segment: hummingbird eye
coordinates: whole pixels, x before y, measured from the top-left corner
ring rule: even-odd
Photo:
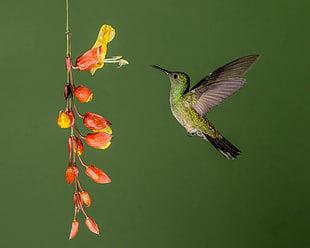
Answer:
[[[174,79],[177,79],[179,77],[177,76],[179,75],[175,74],[173,75]]]

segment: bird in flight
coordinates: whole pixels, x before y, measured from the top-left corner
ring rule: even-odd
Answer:
[[[155,65],[151,66],[166,73],[170,80],[171,85],[170,92],[170,107],[173,114],[177,120],[186,130],[190,136],[197,135],[208,141],[222,154],[229,159],[233,159],[241,154],[240,150],[227,140],[210,122],[204,115],[213,108],[218,105],[241,88],[245,84],[246,80],[242,78],[251,67],[252,67],[259,57],[259,55],[249,55],[235,60],[217,69],[202,79],[190,90],[190,78],[186,73],[180,72],[172,72]]]

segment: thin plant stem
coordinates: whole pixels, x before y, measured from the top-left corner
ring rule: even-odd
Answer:
[[[66,57],[71,57],[71,42],[70,38],[69,23],[69,0],[66,0],[66,30],[67,40],[66,53]]]
[[[78,158],[81,164],[86,168],[88,167],[87,164],[84,163],[80,155],[78,153]]]

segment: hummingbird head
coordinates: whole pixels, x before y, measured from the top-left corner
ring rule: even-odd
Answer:
[[[169,78],[172,86],[173,86],[177,85],[181,83],[185,84],[189,84],[189,79],[188,75],[182,72],[172,72],[155,65],[152,65],[152,67],[160,70],[166,73],[166,74]]]

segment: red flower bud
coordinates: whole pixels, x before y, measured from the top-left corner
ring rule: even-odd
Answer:
[[[110,183],[111,181],[107,174],[98,168],[92,165],[91,165],[86,168],[85,173],[93,180],[98,183]]]
[[[84,125],[91,130],[98,131],[103,129],[111,125],[111,124],[108,120],[101,116],[100,115],[89,112],[88,112],[86,113],[85,113],[83,121]]]
[[[110,145],[110,141],[112,137],[113,136],[109,134],[104,132],[97,132],[95,133],[88,133],[86,136],[86,143],[90,146],[94,147],[95,148],[101,149],[105,149]]]
[[[94,233],[99,235],[99,230],[98,226],[95,221],[91,218],[87,217],[85,221],[86,225],[90,231]]]
[[[70,184],[74,182],[76,173],[76,169],[74,169],[74,166],[68,166],[66,169],[65,174],[65,178],[68,184]]]
[[[83,203],[87,205],[87,207],[90,207],[92,203],[90,196],[88,193],[89,192],[82,191],[84,192],[80,192],[80,196],[82,200]]]
[[[75,136],[73,137],[69,137],[68,140],[68,149],[69,153],[72,149],[73,146],[74,149],[73,150],[76,155],[76,151],[78,151],[78,154],[81,155],[82,155],[84,150],[83,143],[80,139]],[[77,150],[76,148],[77,146]]]
[[[69,240],[75,237],[78,232],[78,228],[79,224],[77,221],[73,221],[72,224],[70,233]]]
[[[88,102],[92,100],[93,93],[92,92],[89,88],[82,86],[77,86],[79,87],[75,88],[74,93],[75,96],[79,101],[84,102]]]
[[[72,111],[60,111],[58,116],[56,120],[57,124],[62,128],[66,128],[71,127],[74,125],[75,120],[74,115]]]

